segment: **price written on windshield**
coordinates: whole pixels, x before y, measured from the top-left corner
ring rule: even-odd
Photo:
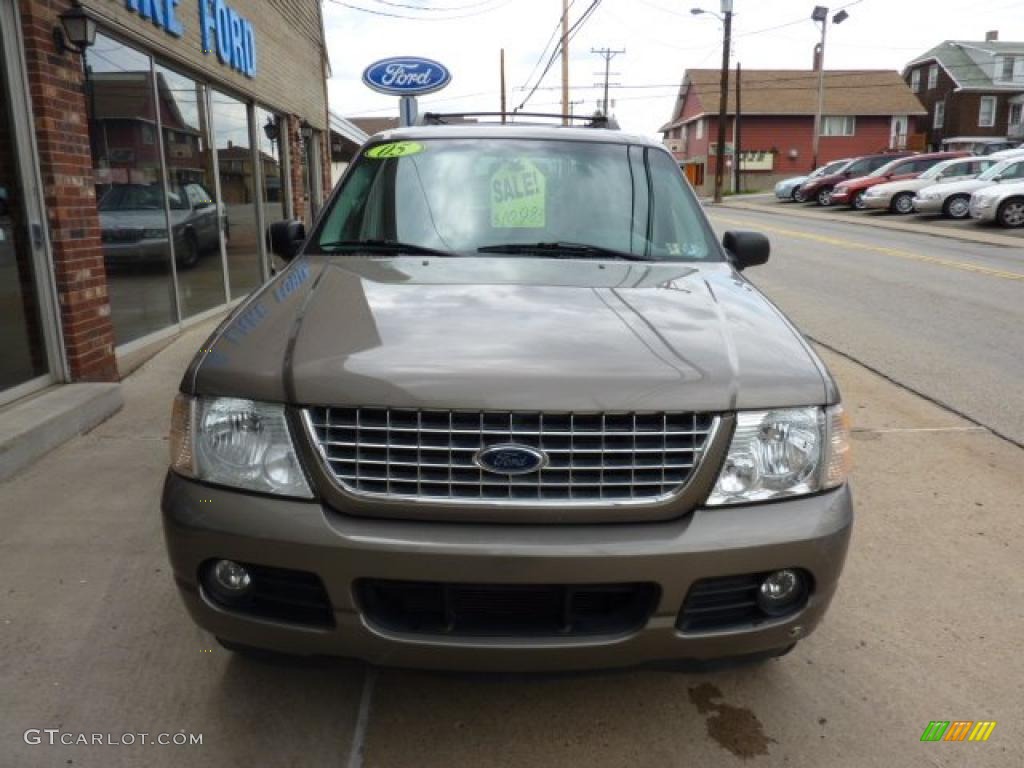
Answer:
[[[544,228],[546,219],[546,179],[537,167],[528,160],[519,160],[502,166],[491,178],[491,226],[495,228]]]

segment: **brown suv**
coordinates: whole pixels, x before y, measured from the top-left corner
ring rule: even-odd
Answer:
[[[826,176],[810,179],[802,185],[800,191],[805,200],[814,202],[821,206],[829,206],[833,204],[832,195],[834,188],[842,182],[867,175],[893,160],[909,156],[912,152],[888,152],[863,156],[854,160],[840,172]]]
[[[176,583],[193,618],[230,648],[355,656],[378,664],[449,668],[560,669],[624,666],[654,661],[782,654],[816,628],[837,589],[852,525],[851,495],[846,482],[847,430],[838,390],[824,365],[800,333],[740,272],[769,258],[768,241],[754,232],[728,232],[720,245],[671,154],[653,140],[604,129],[478,124],[411,128],[377,135],[360,153],[311,232],[295,221],[273,226],[273,248],[290,266],[245,302],[206,342],[185,375],[172,417],[171,463],[162,502],[167,545]]]

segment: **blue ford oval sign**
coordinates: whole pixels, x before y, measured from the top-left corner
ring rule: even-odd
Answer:
[[[394,57],[375,62],[363,71],[363,81],[369,88],[382,93],[401,96],[415,96],[436,92],[447,86],[451,80],[451,74],[445,66],[433,60],[417,57]]]
[[[520,475],[532,473],[544,468],[548,461],[547,455],[538,449],[526,446],[510,444],[487,447],[476,454],[475,461],[482,469],[496,474],[507,475]]]

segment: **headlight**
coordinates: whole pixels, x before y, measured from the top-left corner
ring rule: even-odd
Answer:
[[[174,403],[170,440],[172,469],[182,475],[203,481],[265,493],[310,498],[312,494],[295,452],[283,405],[231,398],[193,398],[179,393]]]
[[[142,230],[142,239],[167,239],[167,228],[148,228]]]
[[[739,504],[807,494],[837,487],[846,481],[849,468],[849,432],[845,415],[840,404],[827,408],[817,407],[738,413],[735,432],[725,461],[714,489],[708,499],[707,505]]]

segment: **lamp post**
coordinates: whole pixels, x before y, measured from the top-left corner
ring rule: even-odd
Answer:
[[[824,6],[815,6],[811,16],[812,20],[819,24],[821,28],[821,40],[817,47],[816,61],[818,72],[818,82],[817,105],[814,126],[811,169],[819,167],[819,149],[824,98],[824,64],[825,46],[829,9]],[[833,24],[840,24],[850,16],[846,11],[841,9],[832,18]]]
[[[717,136],[715,181],[714,192],[714,203],[720,203],[722,199],[722,189],[724,177],[724,167],[727,109],[729,78],[729,66],[731,38],[732,0],[721,0],[722,16],[700,8],[691,8],[691,15],[709,14],[723,22],[723,43],[722,62],[720,80],[720,99]]]

